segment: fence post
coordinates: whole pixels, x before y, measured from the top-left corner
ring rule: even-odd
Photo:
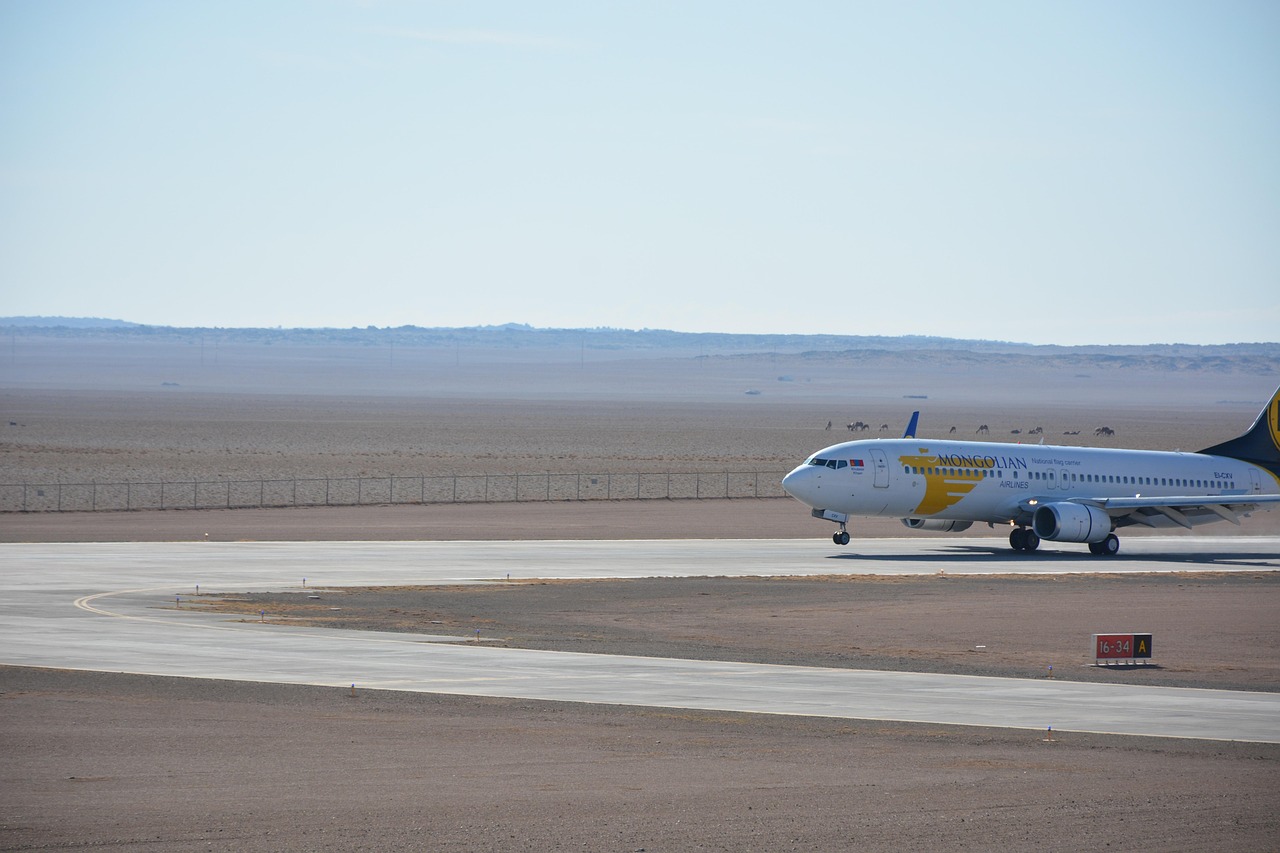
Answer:
[[[92,481],[92,510],[96,512],[96,479]]]

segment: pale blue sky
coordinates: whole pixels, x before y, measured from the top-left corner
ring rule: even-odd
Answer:
[[[1277,340],[1280,312],[1280,2],[755,3],[751,2],[147,2],[0,0],[0,315],[106,316],[153,324],[243,326],[471,325],[522,322],[544,327],[614,327],[762,333],[921,334],[1067,344]]]

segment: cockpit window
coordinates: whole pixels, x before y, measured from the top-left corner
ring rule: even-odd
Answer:
[[[809,466],[810,465],[836,469],[848,467],[848,460],[843,460],[827,459],[815,457],[808,461]]]

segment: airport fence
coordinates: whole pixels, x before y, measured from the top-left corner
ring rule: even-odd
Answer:
[[[780,482],[784,472],[722,472],[566,474],[546,473],[235,480],[229,479],[118,483],[0,484],[0,512],[134,511],[147,510],[472,503],[491,502],[748,498],[785,497]]]

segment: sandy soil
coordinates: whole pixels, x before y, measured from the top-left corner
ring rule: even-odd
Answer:
[[[6,759],[0,766],[0,849],[222,850],[255,851],[437,850],[798,851],[856,850],[1270,850],[1280,832],[1280,754],[1275,746],[1059,734],[1051,744],[1036,732],[465,698],[265,685],[0,668],[0,726]]]
[[[0,849],[301,850],[759,850],[1042,849],[1275,850],[1280,836],[1280,747],[1207,742],[1030,732],[495,700],[0,668]],[[855,360],[730,360],[657,366],[620,362],[527,367],[414,363],[315,372],[303,355],[286,367],[221,355],[222,375],[194,352],[129,361],[49,350],[30,371],[18,346],[0,399],[0,463],[9,482],[538,471],[786,469],[815,448],[849,437],[838,426],[854,419],[899,425],[913,406],[926,407],[926,435],[990,425],[993,437],[1041,425],[1050,436],[1110,424],[1120,446],[1199,448],[1242,432],[1274,387],[1274,377],[1034,374],[1004,387],[958,363],[867,370]],[[1165,578],[652,581],[338,594],[358,625],[486,630],[510,645],[1045,677],[1049,663],[1060,676],[1277,690],[1276,579],[1190,574]],[[3,541],[434,538],[825,537],[831,528],[786,499],[0,515]],[[1160,637],[1159,669],[1104,672],[1083,668],[1076,620],[1080,613],[1142,621]],[[1276,532],[1274,513],[1210,531],[1238,535]],[[856,525],[855,535],[902,535],[892,520]],[[905,387],[930,396],[927,404],[902,399]]]

